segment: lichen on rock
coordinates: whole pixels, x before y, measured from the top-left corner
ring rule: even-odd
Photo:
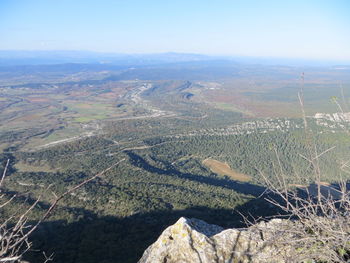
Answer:
[[[268,222],[262,222],[245,229],[229,229],[225,230],[221,227],[214,225],[208,224],[201,220],[197,219],[189,219],[181,217],[174,225],[167,228],[161,235],[156,242],[149,247],[144,253],[139,263],[211,263],[215,262],[219,263],[236,262],[288,262],[289,248],[282,245],[278,247],[272,241],[284,234],[283,230],[285,225],[291,224],[291,222],[286,220],[274,219]]]

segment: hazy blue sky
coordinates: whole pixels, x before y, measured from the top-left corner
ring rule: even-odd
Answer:
[[[123,53],[155,53],[168,51],[213,54],[296,57],[315,58],[350,59],[350,0],[197,0],[54,0],[0,0],[0,49],[45,50],[87,50]]]

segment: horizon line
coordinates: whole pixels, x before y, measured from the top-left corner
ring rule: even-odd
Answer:
[[[0,52],[29,52],[27,53],[34,52],[32,53],[39,52],[45,52],[49,53],[58,52],[68,52],[77,53],[81,52],[92,53],[104,55],[123,55],[127,56],[157,55],[173,54],[184,55],[190,55],[205,56],[213,58],[217,57],[218,58],[240,58],[263,59],[271,59],[294,60],[300,60],[326,62],[339,61],[350,63],[350,58],[326,58],[304,57],[291,57],[287,56],[265,55],[257,55],[235,54],[217,54],[209,53],[187,52],[174,51],[156,52],[127,52],[105,51],[94,50],[80,49],[0,49]]]

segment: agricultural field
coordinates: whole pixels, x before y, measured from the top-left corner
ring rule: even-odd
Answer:
[[[239,181],[242,182],[247,182],[251,180],[250,176],[240,173],[237,172],[231,169],[229,165],[226,163],[221,162],[213,159],[205,159],[204,161],[203,159],[203,164],[211,170],[212,172],[220,175],[227,176],[233,180]]]
[[[62,201],[60,207],[33,237],[34,248],[38,251],[56,252],[56,262],[99,262],[111,262],[112,258],[118,262],[135,262],[165,227],[175,222],[179,216],[195,217],[224,226],[242,226],[241,214],[265,217],[277,212],[264,198],[265,186],[261,173],[273,180],[279,162],[283,163],[283,172],[289,175],[286,184],[307,187],[314,179],[307,161],[302,156],[307,153],[308,146],[297,92],[303,92],[307,122],[319,152],[333,149],[322,157],[322,181],[332,185],[340,175],[348,176],[347,168],[350,140],[346,131],[350,122],[347,106],[349,101],[350,85],[349,69],[323,68],[299,68],[276,66],[253,66],[204,62],[136,67],[115,67],[107,65],[66,65],[34,66],[15,71],[0,67],[0,159],[2,164],[10,160],[9,174],[6,186],[8,193],[28,194],[31,200],[41,197],[40,207],[34,211],[32,217],[38,218],[52,199],[52,193],[43,189],[48,189],[57,194],[117,163],[119,164],[102,177],[95,180]],[[39,262],[42,256],[34,251],[27,255],[30,262]],[[305,84],[299,77],[305,71]],[[339,113],[339,106],[343,107],[345,113]]]

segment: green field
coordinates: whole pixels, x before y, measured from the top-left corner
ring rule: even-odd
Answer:
[[[108,262],[134,263],[163,230],[182,216],[193,217],[224,226],[243,227],[242,214],[265,218],[280,213],[261,195],[266,189],[261,174],[265,174],[270,180],[275,180],[276,171],[285,173],[287,185],[307,185],[315,181],[314,174],[304,156],[308,156],[311,140],[319,153],[332,149],[322,156],[320,164],[322,182],[335,183],[341,175],[350,180],[346,165],[348,161],[350,142],[348,134],[344,130],[350,125],[328,120],[321,124],[312,115],[316,112],[330,113],[338,111],[329,98],[335,96],[347,112],[347,106],[350,80],[346,72],[337,74],[328,69],[309,69],[304,91],[308,125],[312,132],[306,136],[297,94],[300,89],[300,68],[259,66],[243,67],[239,71],[236,64],[232,67],[221,66],[213,71],[194,65],[157,68],[158,66],[133,69],[79,72],[74,82],[68,73],[47,73],[31,71],[31,79],[26,82],[22,73],[0,81],[0,161],[3,166],[10,159],[9,175],[6,179],[6,191],[18,194],[28,204],[40,196],[40,203],[29,217],[34,220],[39,218],[54,196],[61,193],[122,160],[120,164],[62,200],[55,212],[32,237],[34,249],[28,255],[28,262],[41,262],[42,252],[55,253],[55,263]],[[342,80],[344,98],[337,87]],[[5,215],[20,207],[14,205]],[[12,83],[10,87],[1,83]]]

